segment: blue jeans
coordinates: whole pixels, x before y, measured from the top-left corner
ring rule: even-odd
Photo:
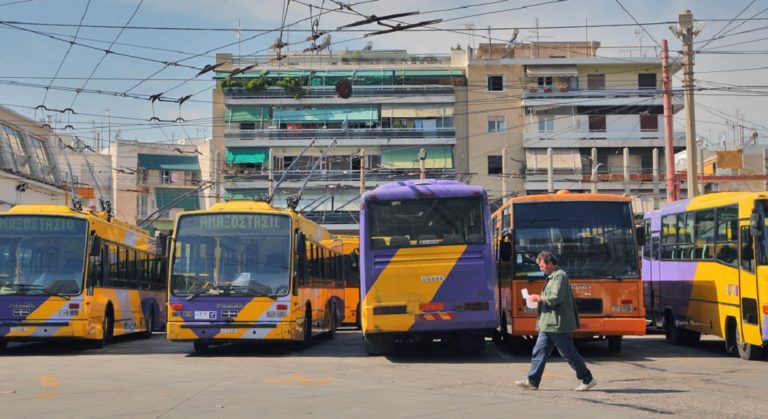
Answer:
[[[547,361],[556,346],[562,358],[564,358],[576,372],[577,378],[584,383],[589,383],[593,377],[582,358],[575,348],[572,337],[570,333],[560,333],[540,332],[538,336],[536,343],[533,349],[531,366],[528,375],[528,379],[531,384],[537,387],[539,386]]]

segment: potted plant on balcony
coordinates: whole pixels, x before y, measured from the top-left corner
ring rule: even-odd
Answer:
[[[550,86],[545,86],[547,87],[543,87],[545,88],[543,89],[545,93],[551,93],[552,91],[552,87]]]
[[[538,88],[534,86],[530,86],[532,87],[529,87],[528,91],[531,93],[536,93],[538,92]]]
[[[294,94],[294,99],[299,99],[303,96],[304,92],[301,78],[293,77],[284,77],[275,83],[276,86],[284,88],[285,90]]]

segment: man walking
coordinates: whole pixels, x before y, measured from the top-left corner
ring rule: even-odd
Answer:
[[[557,266],[558,262],[556,257],[550,251],[541,251],[537,257],[537,264],[546,277],[544,289],[540,295],[534,294],[529,295],[528,299],[533,302],[538,302],[538,315],[536,328],[539,333],[536,343],[533,349],[531,366],[527,378],[514,383],[523,389],[538,390],[546,363],[555,346],[561,355],[576,372],[577,377],[581,382],[575,391],[587,391],[598,383],[593,377],[574,345],[571,333],[580,327],[574,298],[567,274]]]

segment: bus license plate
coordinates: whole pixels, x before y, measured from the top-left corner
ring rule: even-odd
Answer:
[[[220,333],[225,334],[236,334],[238,329],[236,328],[222,328],[221,330],[220,328]]]
[[[215,320],[217,316],[216,315],[216,311],[195,311],[194,314],[194,318],[197,320]]]
[[[10,332],[13,333],[26,333],[28,330],[28,328],[23,326],[14,326],[10,327]]]

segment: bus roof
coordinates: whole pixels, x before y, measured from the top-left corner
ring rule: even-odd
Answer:
[[[527,202],[556,201],[617,201],[630,202],[631,198],[620,195],[608,194],[576,193],[571,193],[573,192],[563,190],[556,193],[550,194],[530,195],[513,198],[508,201],[512,203]]]
[[[487,196],[483,187],[475,185],[469,185],[459,182],[450,180],[428,179],[423,180],[411,180],[392,182],[384,184],[371,191],[366,192],[363,196],[361,200],[380,199],[388,200],[399,199],[414,199],[430,197],[456,197],[477,195],[478,196]]]
[[[711,208],[737,203],[742,200],[747,199],[768,199],[768,193],[764,192],[716,192],[695,197],[691,199],[685,199],[673,202],[658,210],[646,212],[646,219],[653,215],[663,215],[676,213],[688,210],[693,210]]]

